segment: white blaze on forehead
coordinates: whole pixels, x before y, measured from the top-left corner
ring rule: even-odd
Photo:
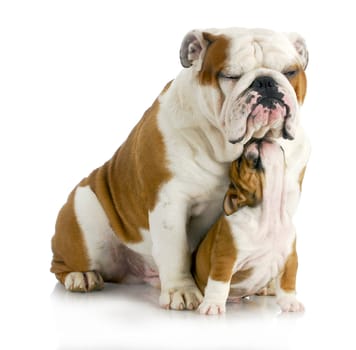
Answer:
[[[263,67],[279,71],[283,70],[297,61],[298,61],[298,55],[293,45],[288,36],[283,33],[279,33],[264,29],[254,29],[232,28],[223,31],[230,39],[230,48],[226,64],[226,72],[232,74],[240,74],[248,72],[259,67]]]

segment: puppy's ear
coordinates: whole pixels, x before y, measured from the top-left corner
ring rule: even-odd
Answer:
[[[308,64],[309,59],[309,55],[305,41],[302,36],[297,33],[288,33],[287,36],[292,43],[298,54],[303,68],[305,70]]]
[[[209,42],[205,40],[201,31],[197,30],[192,30],[185,36],[182,42],[180,50],[180,59],[181,63],[184,68],[188,68],[194,65],[198,71],[200,71],[205,53]]]
[[[240,208],[245,205],[246,205],[246,199],[244,195],[239,191],[231,184],[226,194],[225,195],[223,203],[223,207],[224,213],[228,216],[234,213]]]

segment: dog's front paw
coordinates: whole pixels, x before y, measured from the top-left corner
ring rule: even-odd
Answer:
[[[304,311],[304,307],[303,304],[296,299],[295,295],[283,295],[277,299],[277,302],[281,308],[282,311],[285,312],[302,312]]]
[[[195,284],[194,285],[190,284],[185,286],[173,288],[166,289],[162,289],[159,301],[161,307],[167,309],[182,310],[186,309],[191,310],[197,309],[203,298],[202,294]]]
[[[211,315],[216,315],[225,313],[226,309],[225,302],[214,302],[203,300],[203,301],[199,306],[198,310],[200,314]]]

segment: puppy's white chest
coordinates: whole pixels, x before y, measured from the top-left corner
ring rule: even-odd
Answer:
[[[261,217],[261,208],[245,208],[240,211],[238,220],[234,219],[231,223],[235,228],[235,232],[240,232],[234,236],[238,252],[238,257],[234,269],[234,275],[232,279],[231,287],[233,293],[240,296],[252,294],[256,293],[268,283],[273,278],[277,277],[279,273],[283,268],[286,261],[291,251],[295,236],[292,224],[288,220],[285,222],[276,220],[272,220],[267,227],[261,230],[260,221],[256,219]]]

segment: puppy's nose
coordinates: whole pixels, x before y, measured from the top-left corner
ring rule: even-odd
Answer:
[[[272,78],[268,76],[262,76],[257,78],[253,81],[253,82],[250,87],[258,91],[265,91],[269,90],[274,89],[278,86],[277,85],[276,81]]]
[[[247,146],[245,150],[244,155],[247,161],[250,168],[259,170],[260,166],[261,166],[260,157],[259,147],[257,142],[252,142],[251,144]]]

